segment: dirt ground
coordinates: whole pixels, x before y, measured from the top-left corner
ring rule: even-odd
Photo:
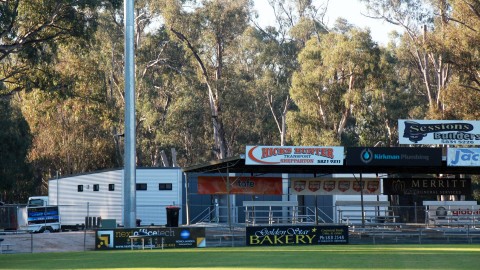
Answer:
[[[29,253],[52,252],[81,251],[94,250],[95,246],[95,231],[79,231],[77,232],[40,233],[31,234],[23,233],[6,233],[0,232],[0,239],[5,239],[0,243],[5,244],[10,244],[10,250],[4,253]]]

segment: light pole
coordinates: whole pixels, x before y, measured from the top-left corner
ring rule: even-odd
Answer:
[[[125,228],[134,228],[136,225],[136,167],[135,161],[136,157],[135,145],[136,147],[135,124],[135,81],[134,58],[134,0],[125,0],[124,4],[125,26],[125,72],[124,76],[125,84],[125,136],[124,189],[124,210],[123,214],[124,224]]]

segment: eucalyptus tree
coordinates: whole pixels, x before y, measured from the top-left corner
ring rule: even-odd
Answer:
[[[119,166],[115,159],[115,145],[113,141],[113,130],[119,120],[119,106],[121,82],[117,80],[116,71],[123,72],[119,67],[122,63],[122,47],[113,48],[112,44],[117,44],[123,35],[121,26],[114,21],[115,7],[111,6],[99,13],[95,21],[100,27],[87,39],[73,39],[63,43],[56,44],[56,54],[51,60],[52,69],[57,78],[47,78],[58,84],[58,89],[46,88],[37,88],[19,93],[17,101],[31,129],[33,140],[32,146],[29,152],[29,160],[34,168],[35,178],[41,180],[45,191],[48,179],[60,175],[78,173]]]
[[[446,20],[447,24],[445,34],[451,62],[458,70],[460,75],[461,87],[479,92],[480,90],[480,47],[477,45],[480,44],[480,2],[472,0],[448,0],[450,12]]]
[[[195,1],[165,0],[160,7],[167,27],[171,34],[179,40],[188,52],[190,58],[196,65],[198,78],[204,83],[208,97],[208,101],[214,141],[212,150],[216,158],[224,158],[233,154],[229,145],[235,141],[234,133],[226,134],[235,128],[231,126],[227,131],[224,124],[224,113],[229,108],[223,108],[227,95],[236,91],[235,78],[228,77],[233,73],[229,73],[231,52],[230,47],[235,44],[248,25],[251,3],[247,0],[223,0],[202,1],[198,6],[191,6],[188,10],[181,4],[188,3],[193,5]]]
[[[50,79],[56,75],[50,64],[56,53],[59,44],[67,42],[73,38],[84,38],[92,34],[96,26],[96,16],[97,8],[110,4],[117,6],[121,3],[117,0],[104,1],[86,0],[67,0],[63,1],[51,0],[5,0],[0,2],[0,62],[2,67],[0,71],[0,95],[4,95],[19,91],[41,88],[54,91],[61,87]]]
[[[331,32],[322,36],[320,40],[315,38],[309,40],[299,56],[300,69],[294,73],[292,87],[289,92],[299,109],[289,114],[289,125],[292,138],[296,144],[350,145],[356,144],[359,139],[354,125],[361,124],[361,110],[371,105],[374,99],[368,97],[373,90],[379,86],[374,83],[379,71],[380,51],[376,43],[371,40],[370,32],[352,28],[344,33]]]
[[[0,99],[0,125],[2,128],[0,131],[0,180],[0,201],[12,203],[15,202],[24,202],[30,191],[33,191],[35,185],[31,175],[32,171],[27,157],[29,149],[32,142],[32,138],[28,124],[23,117],[19,108],[15,106],[7,99]]]
[[[310,0],[269,0],[268,2],[273,11],[275,17],[275,21],[274,25],[263,28],[256,23],[255,25],[261,34],[257,35],[263,39],[262,44],[265,49],[260,55],[259,60],[263,61],[263,67],[257,72],[258,76],[257,85],[265,98],[278,131],[281,145],[287,144],[287,124],[286,119],[288,111],[294,106],[288,92],[291,85],[292,74],[298,67],[297,57],[299,52],[305,45],[306,41],[313,37],[320,38],[321,35],[328,32],[323,20],[327,8],[326,4],[317,6]]]
[[[452,72],[452,66],[448,59],[448,51],[444,44],[445,38],[444,32],[448,16],[447,0],[426,0],[422,1],[410,0],[405,1],[385,0],[362,0],[367,6],[372,17],[385,20],[393,24],[401,26],[404,31],[402,41],[404,44],[403,48],[405,51],[403,60],[411,65],[408,67],[417,71],[417,76],[422,79],[423,85],[421,91],[425,97],[429,110],[427,113],[432,117],[442,117],[441,114],[444,110],[444,105],[442,96],[451,78]]]
[[[137,58],[138,124],[137,128],[139,165],[152,166],[158,166],[167,164],[162,157],[169,156],[170,151],[164,151],[174,148],[178,153],[178,164],[185,165],[201,161],[210,156],[206,153],[209,148],[204,142],[206,133],[205,124],[209,118],[205,119],[209,112],[205,110],[206,95],[204,91],[198,91],[204,87],[196,76],[196,71],[187,57],[182,45],[172,40],[163,26],[145,35],[137,51]]]
[[[478,1],[464,0],[449,0],[447,17],[445,22],[444,41],[444,45],[448,51],[448,61],[454,68],[453,78],[444,96],[445,101],[448,105],[445,110],[445,116],[450,119],[480,119],[480,108],[478,104],[480,103],[480,47],[477,45],[480,44],[480,4]]]

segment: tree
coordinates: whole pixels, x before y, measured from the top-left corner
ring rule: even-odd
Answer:
[[[23,117],[18,107],[12,105],[9,99],[0,99],[0,124],[2,128],[0,132],[0,180],[0,201],[9,202],[17,202],[24,201],[33,187],[31,175],[31,167],[27,160],[28,151],[31,145],[32,137],[27,123]]]
[[[218,159],[225,158],[231,154],[228,148],[227,137],[224,125],[223,112],[222,108],[224,92],[232,91],[229,84],[230,79],[224,76],[228,67],[229,47],[236,42],[238,38],[245,29],[247,25],[249,13],[249,0],[236,1],[232,0],[221,1],[217,0],[209,1],[203,1],[201,6],[197,7],[191,12],[182,10],[181,1],[167,0],[161,8],[163,12],[166,24],[171,33],[181,42],[191,55],[192,59],[197,64],[198,75],[207,88],[214,142],[213,152]]]
[[[315,6],[313,2],[309,0],[268,0],[275,16],[275,25],[266,27],[264,29],[254,22],[257,33],[253,35],[257,40],[246,45],[244,51],[253,50],[257,53],[252,56],[247,56],[251,63],[256,63],[257,70],[249,67],[250,72],[255,72],[255,86],[258,90],[258,94],[264,101],[257,101],[261,104],[266,101],[280,138],[280,145],[285,145],[287,142],[287,122],[286,120],[288,111],[293,105],[288,91],[291,85],[291,80],[293,72],[298,68],[297,56],[300,51],[305,45],[306,41],[313,37],[319,38],[323,34],[327,33],[326,27],[323,21],[323,17],[326,11],[326,6]],[[257,107],[256,111],[262,110]]]
[[[114,28],[115,22],[110,20],[104,20],[112,11],[105,11],[96,22],[103,26],[88,40],[73,40],[67,43],[57,45],[57,54],[54,60],[52,70],[57,76],[58,82],[62,83],[62,91],[56,91],[50,88],[26,91],[16,94],[19,98],[18,102],[29,125],[33,136],[33,143],[29,153],[29,160],[34,168],[35,177],[42,188],[37,194],[45,193],[49,179],[58,175],[81,173],[101,169],[122,166],[116,159],[114,139],[115,129],[122,118],[121,103],[121,83],[117,79],[117,71],[121,73],[122,53],[118,53],[118,49],[112,46],[122,36],[121,27]]]
[[[418,76],[423,80],[423,93],[427,100],[430,117],[437,117],[444,110],[444,105],[441,98],[451,77],[451,66],[446,59],[447,55],[443,41],[438,43],[438,38],[444,40],[444,35],[442,34],[445,29],[446,11],[446,0],[422,1],[409,0],[407,1],[383,0],[362,0],[366,3],[372,17],[385,20],[393,24],[401,26],[405,32],[403,40],[406,58],[404,60],[411,63],[410,68],[415,68],[418,72]],[[435,38],[433,37],[436,33],[441,33]]]
[[[57,77],[50,64],[55,55],[59,44],[67,42],[73,38],[84,38],[91,35],[96,26],[96,8],[104,6],[108,4],[119,5],[120,1],[68,0],[63,1],[51,0],[7,0],[0,2],[0,62],[2,66],[0,73],[0,95],[6,95],[19,91],[37,88],[47,89],[51,92],[60,89],[64,86],[50,78]]]
[[[290,91],[292,97],[298,107],[298,111],[290,113],[289,124],[295,144],[353,145],[358,139],[353,129],[355,120],[362,107],[369,106],[370,100],[365,99],[366,94],[372,90],[372,82],[377,72],[380,52],[377,46],[371,39],[369,32],[353,28],[344,34],[332,32],[321,37],[320,41],[316,39],[310,39],[305,48],[299,55],[300,69],[294,74],[292,87]]]
[[[448,56],[449,63],[455,67],[459,78],[459,85],[467,90],[480,91],[480,49],[478,45],[480,41],[480,2],[471,0],[448,0],[448,12],[445,19],[446,24],[444,34],[445,45],[448,50]]]

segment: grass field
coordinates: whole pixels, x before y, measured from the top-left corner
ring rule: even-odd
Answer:
[[[214,270],[229,269],[480,269],[480,245],[343,245],[339,246],[307,246],[219,248],[148,250],[68,252],[56,253],[12,254],[0,255],[0,269],[194,269],[198,270],[207,269]]]

